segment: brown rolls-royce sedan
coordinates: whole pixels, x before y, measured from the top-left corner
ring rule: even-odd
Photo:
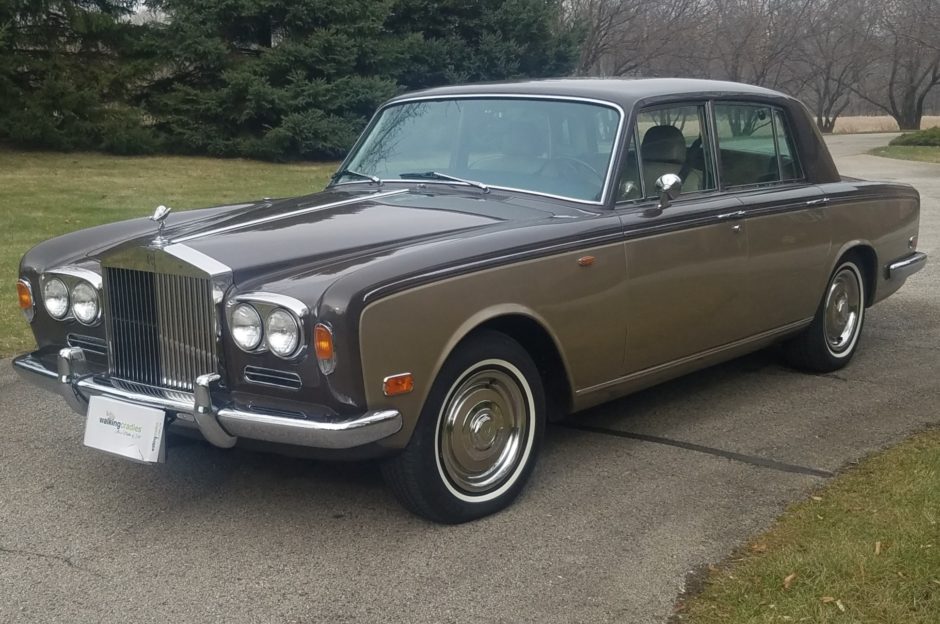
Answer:
[[[927,261],[916,249],[920,198],[910,186],[841,177],[803,105],[783,94],[741,84],[679,79],[621,80],[584,79],[446,87],[397,97],[381,107],[324,192],[298,198],[260,201],[175,213],[161,205],[153,216],[80,231],[39,244],[21,262],[18,299],[39,347],[13,362],[23,377],[62,395],[85,420],[85,445],[141,462],[164,461],[168,431],[188,430],[223,448],[248,440],[316,450],[318,457],[341,459],[381,458],[387,482],[407,509],[439,522],[462,522],[497,511],[515,499],[533,471],[547,421],[778,342],[790,364],[814,372],[845,367],[855,352],[867,308],[893,293]]]

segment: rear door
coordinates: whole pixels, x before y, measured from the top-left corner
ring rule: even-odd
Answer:
[[[792,137],[791,123],[782,109],[761,103],[714,102],[715,132],[718,146],[719,174],[722,189],[743,203],[748,237],[747,280],[754,312],[745,321],[750,335],[783,327],[810,317],[814,314],[823,286],[820,282],[829,253],[830,235],[823,192],[806,181]]]
[[[635,373],[719,347],[744,337],[750,306],[747,279],[748,236],[741,204],[736,198],[718,192],[715,173],[715,159],[708,134],[707,107],[704,102],[664,106],[639,112],[632,144],[627,148],[619,180],[618,208],[624,228],[628,283],[625,310],[627,332],[624,374]],[[683,193],[667,208],[659,211],[655,177],[670,172],[684,177]],[[675,144],[663,145],[657,141],[673,141],[681,134],[685,153]]]

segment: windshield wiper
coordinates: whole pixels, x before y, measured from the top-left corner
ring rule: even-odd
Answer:
[[[451,181],[466,184],[481,189],[484,193],[488,193],[490,189],[487,185],[480,182],[461,178],[434,171],[428,171],[424,172],[420,172],[402,173],[398,175],[403,179],[433,179]]]
[[[331,176],[331,181],[335,182],[338,179],[345,176],[349,176],[367,180],[381,187],[384,181],[381,178],[347,168],[345,169],[341,169]]]

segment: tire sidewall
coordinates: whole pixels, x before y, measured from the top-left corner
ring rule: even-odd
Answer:
[[[832,274],[827,286],[820,310],[820,328],[823,347],[827,355],[835,362],[848,362],[854,354],[861,335],[865,317],[865,310],[867,294],[864,277],[856,261],[852,259],[846,259],[839,264]],[[858,286],[860,297],[859,318],[849,346],[840,352],[836,352],[831,349],[825,329],[825,320],[827,304],[830,290],[836,277],[846,268],[853,273]]]
[[[451,521],[465,521],[488,515],[505,507],[519,494],[530,476],[540,449],[545,427],[545,402],[543,386],[538,370],[528,353],[515,341],[507,336],[494,332],[486,332],[459,346],[445,363],[434,382],[409,445],[418,455],[429,496]],[[464,492],[452,484],[446,475],[440,455],[440,434],[448,402],[455,391],[468,376],[480,370],[491,366],[508,373],[519,381],[529,408],[528,431],[525,437],[526,446],[518,464],[507,479],[495,489],[479,495]]]

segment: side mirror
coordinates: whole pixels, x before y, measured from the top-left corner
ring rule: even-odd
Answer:
[[[656,188],[659,192],[660,198],[660,202],[658,208],[661,210],[668,208],[674,200],[681,194],[682,180],[679,176],[675,174],[668,173],[661,176],[657,179],[655,184]]]

